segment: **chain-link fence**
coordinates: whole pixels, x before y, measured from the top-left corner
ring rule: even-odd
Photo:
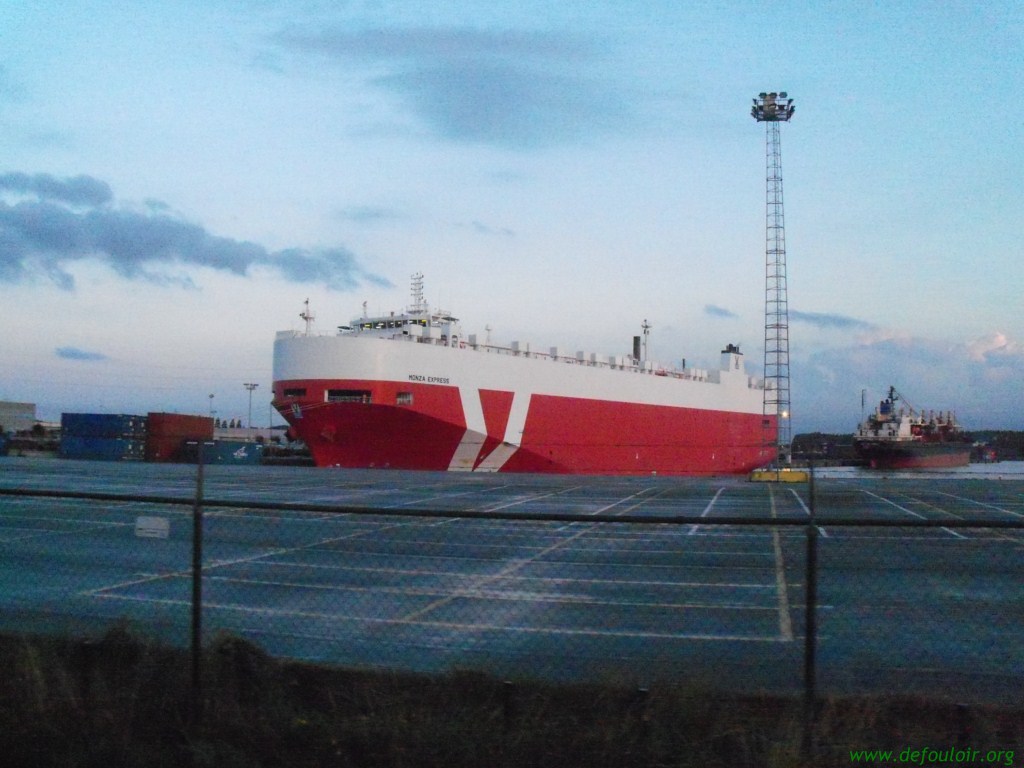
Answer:
[[[248,639],[272,655],[347,667],[425,672],[476,670],[505,678],[613,682],[644,687],[666,681],[741,693],[770,692],[805,696],[807,723],[814,722],[814,704],[821,696],[896,692],[1019,705],[1024,687],[1023,514],[1017,486],[997,498],[988,487],[938,486],[908,493],[897,486],[832,483],[763,490],[769,514],[737,505],[726,515],[679,500],[683,512],[649,515],[633,505],[614,504],[599,514],[360,507],[205,498],[201,481],[194,498],[35,490],[0,489],[0,632],[89,636],[126,622],[135,631],[195,651],[223,633]],[[868,518],[855,511],[867,500],[876,511]],[[194,685],[202,684],[197,652]]]

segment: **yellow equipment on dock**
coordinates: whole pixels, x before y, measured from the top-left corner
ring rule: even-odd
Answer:
[[[795,483],[804,483],[809,481],[809,473],[806,469],[783,468],[763,468],[752,471],[749,480],[753,482],[772,482]]]

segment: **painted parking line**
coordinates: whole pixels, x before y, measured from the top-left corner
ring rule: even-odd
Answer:
[[[375,617],[348,617],[326,612],[260,607],[204,600],[204,610],[232,612],[255,615],[262,619],[279,617],[293,619],[331,621],[336,624],[352,624],[358,627],[373,626],[412,626],[419,629],[443,629],[458,633],[487,631],[520,634],[577,637],[601,637],[605,638],[718,641],[772,644],[784,642],[780,637],[773,635],[747,635],[731,633],[682,632],[664,632],[645,630],[621,630],[586,627],[546,627],[538,625],[473,623],[411,619],[405,617],[394,619]],[[190,605],[190,601],[170,598],[152,598],[130,595],[104,594],[97,596],[105,599],[167,605],[182,607]],[[302,634],[297,636],[307,639],[329,639],[336,642],[338,634],[325,635]]]
[[[952,516],[958,520],[963,520],[963,517],[955,513],[937,506],[920,498],[910,496],[909,499],[913,502],[940,513]],[[969,537],[958,532],[947,528],[940,529],[952,533],[958,538],[963,539],[967,539]]]
[[[544,576],[532,575],[508,577],[510,581],[538,582],[554,586],[560,586],[577,584],[591,586],[627,586],[690,589],[716,589],[766,591],[776,589],[775,583],[744,581],[667,580],[650,578],[636,579],[565,576]],[[433,556],[425,559],[438,561],[439,569],[421,568],[378,567],[312,563],[296,560],[274,560],[257,563],[262,568],[291,568],[332,573],[352,573],[374,575],[442,577],[456,578],[463,577],[472,578],[472,574],[455,571],[440,567],[453,558]],[[633,564],[625,567],[640,569],[649,574],[652,568],[645,564]],[[675,569],[675,566],[654,566],[653,568]],[[616,566],[606,566],[606,570],[612,570]],[[465,558],[455,558],[461,562]]]
[[[982,508],[989,509],[1019,517],[1024,518],[1024,513],[1002,507],[962,496],[940,491],[936,492],[942,495],[946,496],[961,502],[966,502]],[[1003,531],[988,530],[983,538],[992,539],[1001,539],[1017,544],[1022,543],[1022,538]]]
[[[686,611],[693,610],[775,612],[775,606],[740,602],[683,601],[672,602],[655,600],[611,599],[593,595],[548,593],[524,588],[512,590],[473,586],[459,591],[459,598],[532,604],[551,604],[636,609],[656,609],[670,611]],[[260,589],[273,588],[342,594],[367,594],[392,597],[445,597],[445,592],[441,586],[395,586],[311,583],[302,581],[243,578],[228,576],[209,576],[204,581],[256,587]],[[517,580],[534,581],[528,578]],[[613,581],[604,584],[618,584]]]
[[[962,496],[941,491],[935,491],[944,496],[945,496],[974,505],[1023,518],[1024,518],[1024,513],[1002,507]]]
[[[656,489],[653,487],[648,487],[591,512],[587,514],[596,516],[601,514],[620,505],[644,495]],[[616,515],[624,515],[655,499],[658,494],[653,495],[655,496],[646,497],[638,502],[616,512]]]
[[[571,487],[541,494],[534,494],[509,501],[498,505],[487,507],[479,511],[489,512],[493,512],[528,503],[538,500],[566,493],[585,487],[581,485]]]
[[[786,580],[785,567],[778,528],[774,527],[771,530],[773,550],[775,562],[775,581],[779,620],[779,632],[782,639],[786,641],[793,641],[794,637],[788,595],[788,586]],[[769,485],[769,497],[771,517],[775,519],[777,517],[775,499],[773,488]]]
[[[374,529],[357,531],[343,536],[331,537],[297,547],[274,548],[244,557],[204,562],[202,568],[204,575],[215,568],[254,562],[278,555],[304,550],[330,543],[357,538],[391,528],[400,527],[403,523],[397,523],[392,525]],[[188,575],[192,573],[191,568],[146,575],[143,577],[84,591],[83,595],[98,597],[109,591]]]
[[[573,534],[565,539],[547,547],[527,558],[513,560],[508,566],[494,574],[488,575],[479,580],[474,589],[480,587],[511,575],[549,553],[553,552],[580,538],[590,530],[584,529]],[[459,590],[438,600],[432,602],[423,608],[413,612],[404,617],[405,621],[411,622],[452,602],[461,597],[463,591]]]
[[[705,507],[699,517],[702,518],[706,518],[725,489],[724,487],[720,487],[712,498]],[[694,535],[700,526],[693,524],[690,528],[688,535]]]
[[[905,507],[887,498],[866,489],[861,489],[861,492],[892,506],[901,511],[923,520],[929,520],[926,516]],[[967,538],[960,534],[946,527],[941,527],[942,530],[957,538],[962,539]]]
[[[449,499],[495,492],[501,490],[511,487],[511,485],[504,485],[485,488],[477,488],[459,492],[452,492],[440,494],[432,496],[420,497],[394,504],[387,505],[382,509],[396,509],[401,507],[432,502],[444,501]]]
[[[527,566],[556,551],[563,550],[570,544],[592,532],[595,526],[588,526],[538,551],[528,557],[514,559],[505,567],[495,573],[479,577],[476,583],[470,589],[476,590],[500,580],[505,579],[520,571]],[[403,617],[404,621],[413,622],[428,614],[448,605],[467,594],[467,590],[463,589],[435,600],[426,606]],[[641,491],[596,511],[595,515],[630,499],[640,496],[645,491]],[[619,510],[619,514],[624,514],[627,510]],[[555,494],[543,494],[549,496]],[[632,508],[644,502],[640,502]]]

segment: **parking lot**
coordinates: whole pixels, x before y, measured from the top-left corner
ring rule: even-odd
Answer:
[[[972,522],[1024,520],[1024,476],[987,474],[879,476],[847,469],[816,472],[813,501],[807,484],[750,483],[743,478],[521,476],[209,466],[204,486],[203,636],[227,631],[249,638],[272,653],[352,666],[427,671],[472,668],[503,675],[648,683],[669,679],[750,691],[793,691],[801,685],[806,589],[807,525],[812,506],[818,523],[818,638],[820,687],[836,693],[913,690],[970,699],[1019,702],[1024,683],[1024,606],[1020,592],[1024,530],[964,526]],[[0,624],[8,631],[95,633],[117,621],[182,645],[189,631],[195,466],[12,459],[0,459],[0,489],[43,490],[168,498],[176,503],[0,495]],[[139,518],[166,520],[167,538],[138,535]],[[889,527],[848,526],[851,518]],[[930,528],[890,527],[935,520]]]

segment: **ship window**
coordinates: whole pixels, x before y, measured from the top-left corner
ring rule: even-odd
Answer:
[[[367,390],[331,389],[326,390],[326,402],[333,402],[360,403],[371,403],[371,392]]]
[[[283,391],[283,397],[305,397],[308,391],[304,388],[285,388]]]
[[[396,396],[396,405],[413,405],[413,392],[398,392]]]

